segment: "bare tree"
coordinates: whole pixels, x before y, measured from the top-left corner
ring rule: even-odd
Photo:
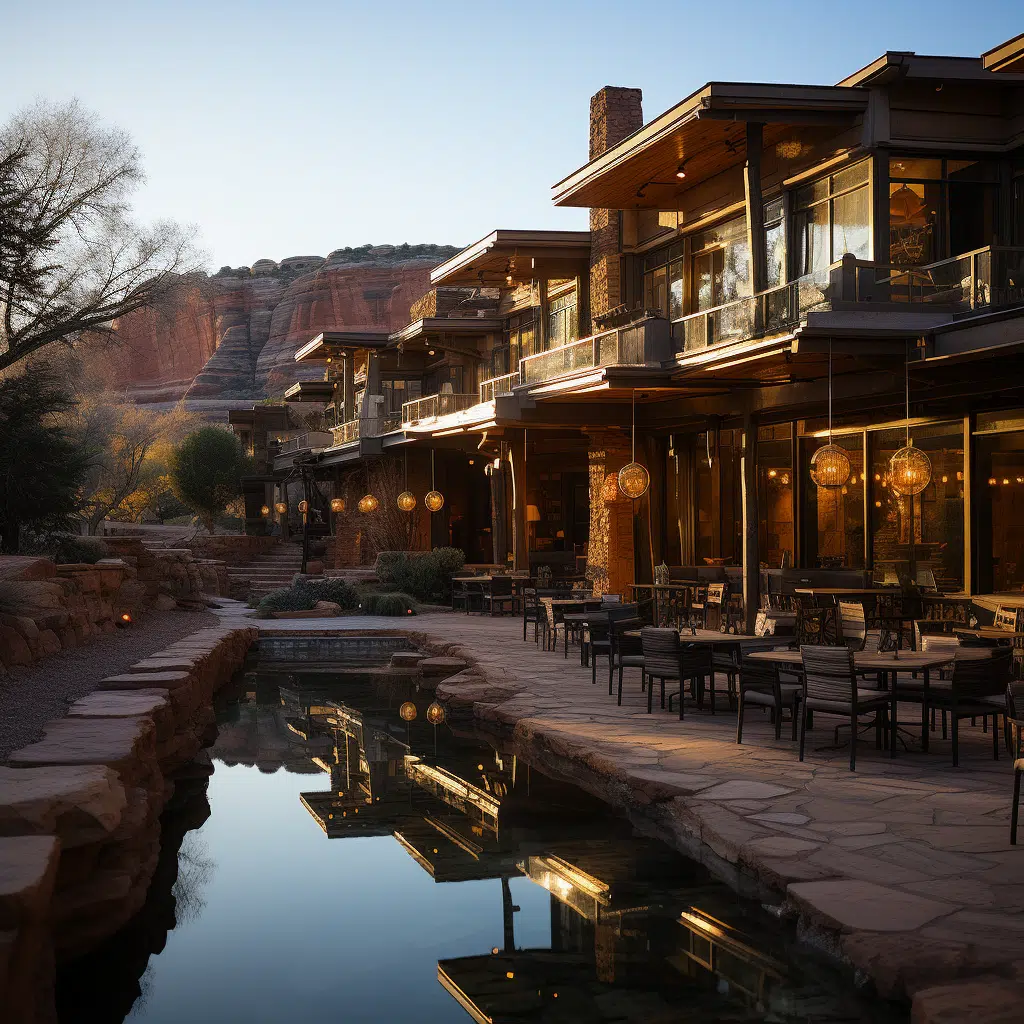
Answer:
[[[106,126],[76,101],[60,104],[40,102],[12,116],[0,129],[0,371],[55,341],[73,343],[86,333],[116,338],[116,319],[141,307],[156,306],[173,293],[184,276],[198,273],[203,258],[195,246],[196,230],[164,220],[146,228],[133,220],[130,199],[143,179],[139,152],[128,133]]]

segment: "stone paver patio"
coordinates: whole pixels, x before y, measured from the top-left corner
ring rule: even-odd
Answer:
[[[759,709],[748,712],[742,745],[735,744],[735,717],[722,703],[716,717],[688,706],[685,722],[665,710],[648,715],[637,672],[627,673],[622,707],[607,692],[607,673],[599,670],[597,687],[573,650],[567,659],[523,641],[521,619],[435,614],[400,621],[370,617],[260,622],[261,631],[390,631],[414,634],[443,652],[465,658],[471,667],[439,684],[438,696],[485,727],[505,735],[528,761],[572,781],[653,825],[678,848],[707,864],[741,890],[786,907],[806,937],[844,959],[873,981],[883,996],[914,998],[914,1020],[936,1019],[927,1007],[955,1008],[960,987],[973,1022],[1024,1019],[1024,846],[1011,847],[1007,838],[1013,770],[1004,750],[993,762],[990,735],[963,723],[959,769],[952,768],[950,743],[933,731],[930,753],[875,751],[873,735],[860,739],[856,774],[848,770],[848,746],[831,747],[835,718],[822,715],[808,738],[806,761],[800,763],[786,722],[781,742]],[[901,710],[901,723],[919,733],[920,710],[910,704]],[[988,1007],[978,1006],[978,993],[992,992]],[[225,608],[221,614],[234,618],[240,609]]]

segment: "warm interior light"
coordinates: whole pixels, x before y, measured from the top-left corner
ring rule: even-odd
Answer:
[[[429,349],[428,352],[428,356],[434,356],[435,354],[435,350],[433,349]]]
[[[540,512],[537,505],[528,504],[526,508],[526,521],[530,523],[540,522],[541,518]]]
[[[890,459],[892,487],[898,493],[905,496],[912,496],[920,493],[930,484],[932,477],[932,469],[930,460],[926,453],[910,444],[896,452]]]
[[[772,469],[768,471],[768,477],[773,479],[777,477],[777,471],[773,469]]]
[[[851,463],[845,451],[837,445],[827,444],[813,453],[810,462],[810,474],[813,481],[819,488],[841,488],[849,479],[851,471]]]
[[[685,165],[686,161],[682,161],[678,166],[675,175],[680,180],[686,178]]]
[[[996,478],[992,477],[990,477],[988,481],[989,486],[993,486],[997,484],[997,482]]]

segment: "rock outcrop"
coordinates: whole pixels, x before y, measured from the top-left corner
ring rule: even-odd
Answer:
[[[429,270],[457,251],[454,246],[404,245],[337,249],[328,256],[296,256],[279,261],[259,259],[251,267],[223,268],[216,274],[183,287],[169,309],[139,311],[118,322],[119,346],[99,345],[88,357],[112,390],[138,403],[170,403],[185,398],[188,406],[210,412],[234,403],[279,395],[298,378],[318,376],[318,370],[297,367],[293,359],[296,349],[324,330],[381,328],[398,329],[408,322],[411,307],[429,288]]]

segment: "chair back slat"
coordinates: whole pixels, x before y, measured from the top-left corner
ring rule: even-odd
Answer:
[[[510,576],[498,576],[491,580],[489,591],[491,596],[510,596],[513,591],[513,582]]]
[[[860,602],[852,601],[839,601],[840,633],[842,639],[850,649],[859,650],[863,648],[867,633],[864,607]]]
[[[925,634],[920,637],[920,649],[925,652],[940,654],[948,652],[954,652],[960,647],[960,641],[956,636],[948,634]]]
[[[828,647],[803,645],[800,649],[804,673],[805,692],[809,698],[835,702],[851,703],[856,693],[856,677],[854,671],[853,652],[845,647]]]
[[[997,648],[992,650],[990,656],[982,658],[956,657],[953,663],[951,683],[955,700],[969,700],[975,698],[998,696],[1004,694],[1011,677],[1012,650],[1008,648]]]
[[[605,609],[610,621],[639,618],[639,606],[635,603],[614,605]]]
[[[679,634],[673,629],[650,627],[644,627],[641,632],[641,638],[645,670],[649,675],[671,677],[675,677],[679,671],[680,651]]]

